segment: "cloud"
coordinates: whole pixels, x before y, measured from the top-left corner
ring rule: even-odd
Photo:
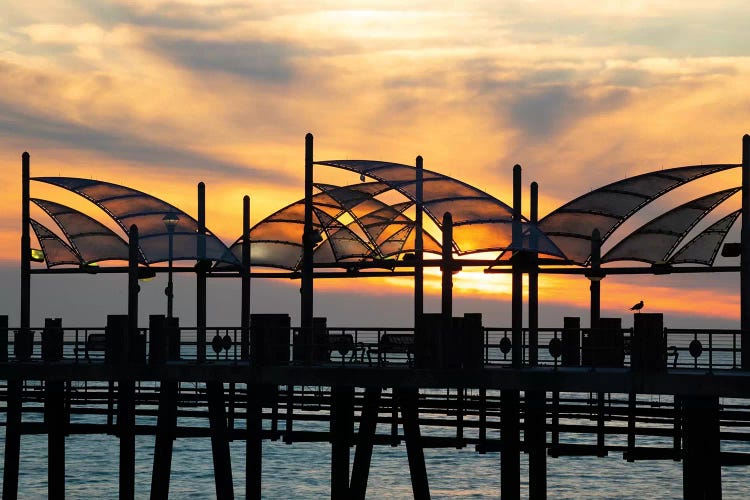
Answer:
[[[200,171],[212,171],[216,169],[239,179],[255,179],[283,183],[293,182],[292,178],[281,173],[223,160],[197,152],[147,141],[139,137],[85,125],[61,118],[54,118],[27,110],[21,110],[8,103],[0,101],[0,134],[17,136],[24,139],[33,146],[37,141],[81,150],[94,151],[118,159],[153,166],[158,166],[182,171],[189,169]]]
[[[509,111],[511,123],[530,136],[538,138],[553,135],[589,115],[606,112],[623,105],[628,96],[628,92],[620,89],[606,91],[592,96],[583,89],[567,86],[557,85],[522,92],[511,100]]]
[[[256,40],[236,41],[199,40],[185,38],[155,37],[151,39],[151,46],[155,51],[180,65],[197,72],[219,72],[274,84],[287,83],[293,79],[295,72],[291,59],[303,55],[303,51],[296,46],[286,43],[265,42]]]

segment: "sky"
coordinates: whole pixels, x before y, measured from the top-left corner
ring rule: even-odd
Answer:
[[[510,204],[512,165],[523,165],[524,184],[539,182],[541,215],[579,195],[627,176],[677,166],[741,161],[741,136],[749,131],[750,45],[745,32],[750,6],[744,1],[627,1],[407,2],[311,1],[7,0],[0,5],[0,156],[5,175],[0,215],[0,256],[3,298],[12,322],[17,316],[17,278],[20,225],[20,157],[23,150],[32,153],[32,175],[78,176],[124,184],[151,193],[194,215],[198,181],[207,184],[209,228],[229,244],[241,233],[242,195],[252,196],[252,224],[303,196],[304,134],[315,134],[315,160],[372,159],[411,164],[422,154],[426,168],[464,180]],[[646,278],[607,278],[603,283],[603,315],[627,316],[626,308],[643,298],[649,312],[664,312],[673,324],[739,326],[739,277],[699,275]],[[316,312],[336,324],[360,320],[410,323],[410,281],[393,279],[317,283]],[[55,281],[50,277],[34,277],[33,292],[47,306],[32,308],[36,316],[71,314],[78,321],[104,322],[90,310],[121,312],[119,282]],[[479,271],[458,273],[454,290],[459,311],[482,311],[493,324],[510,324],[509,289],[506,277],[488,277]],[[589,282],[545,276],[541,281],[542,318],[555,327],[564,315],[586,315]],[[255,283],[254,312],[297,311],[297,282]],[[707,191],[740,184],[736,170],[676,192],[656,207],[663,210]],[[240,317],[231,284],[216,286],[210,320]],[[190,324],[192,297],[186,280],[174,306]],[[315,180],[343,183],[356,182],[356,176],[321,167]],[[427,308],[439,308],[433,279]],[[162,308],[161,288],[148,307]],[[50,188],[35,187],[31,196],[47,195]],[[647,220],[646,214],[629,224],[631,230]],[[65,296],[73,282],[81,293]]]

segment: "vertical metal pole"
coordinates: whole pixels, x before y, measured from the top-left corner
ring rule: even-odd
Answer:
[[[173,299],[174,295],[173,278],[173,248],[174,230],[174,226],[170,224],[168,227],[168,274],[167,297],[167,318],[169,319],[173,318]]]
[[[250,198],[246,195],[243,199],[242,265],[241,278],[242,276],[241,295],[241,360],[249,360],[250,328]]]
[[[304,219],[304,226],[302,240],[303,250],[301,284],[301,334],[304,340],[305,350],[305,361],[308,363],[312,361],[313,335],[312,329],[313,325],[313,274],[314,270],[313,257],[314,244],[313,237],[313,204],[312,200],[313,186],[313,135],[309,132],[305,137],[305,171],[304,190],[305,196]]]
[[[119,388],[118,417],[118,429],[120,434],[119,467],[119,496],[121,500],[134,498],[135,470],[135,428],[134,385],[133,380],[120,379],[118,382]],[[134,361],[134,353],[135,343],[138,333],[138,247],[139,233],[136,225],[131,225],[129,232],[128,300],[127,329],[123,338],[119,370],[123,373],[127,372],[127,366]]]
[[[453,284],[452,277],[453,265],[452,254],[453,228],[452,215],[449,211],[443,215],[442,226],[442,258],[441,275],[442,279],[441,294],[441,329],[438,341],[438,351],[440,355],[439,363],[442,368],[447,368],[451,362],[450,358],[458,354],[454,352],[450,352],[453,344],[452,339],[452,316],[453,312],[452,307],[452,290]]]
[[[501,497],[511,499],[520,498],[520,395],[518,390],[501,390]],[[521,196],[521,165],[515,165],[513,169],[513,202],[512,245],[515,251],[512,262],[512,366],[517,369],[522,367],[523,340],[522,329],[522,313],[523,309],[522,292],[522,276],[523,272],[521,262],[522,255]]]
[[[30,255],[30,207],[29,203],[30,195],[30,156],[28,152],[22,153],[22,216],[21,227],[22,231],[21,238],[21,310],[20,328],[25,331],[30,328]]]
[[[547,483],[546,472],[546,393],[542,391],[527,391],[525,395],[527,407],[526,420],[526,428],[528,435],[525,435],[529,459],[529,495],[531,499],[546,499],[546,489]],[[528,282],[529,366],[538,366],[538,277],[538,238],[536,232],[532,231],[530,235],[530,244]],[[530,222],[533,230],[538,222],[538,185],[535,181],[530,184]]]
[[[519,369],[522,365],[523,345],[522,318],[523,305],[522,288],[523,272],[521,260],[523,253],[522,229],[521,220],[521,204],[522,200],[521,189],[521,166],[516,164],[513,168],[513,201],[512,242],[514,253],[512,264],[512,366]]]
[[[424,272],[423,259],[424,255],[423,246],[423,160],[422,156],[417,156],[416,161],[416,179],[415,192],[416,196],[415,233],[415,254],[414,277],[414,322],[415,332],[419,325],[424,309]]]
[[[539,276],[538,269],[538,238],[536,232],[532,231],[530,235],[530,265],[528,275],[528,303],[529,351],[529,366],[535,366],[538,364],[538,281]],[[538,183],[532,182],[530,186],[530,220],[532,228],[535,229],[538,222]]]
[[[598,229],[592,230],[591,251],[591,260],[592,278],[590,282],[590,331],[589,336],[599,334],[598,330],[600,327],[600,300],[601,286],[600,282],[601,276],[601,236]]]
[[[741,288],[741,365],[743,370],[750,370],[750,135],[744,134],[742,142],[742,215],[741,238],[741,270],[740,274]]]
[[[206,358],[206,337],[207,315],[207,294],[206,267],[208,263],[206,260],[206,224],[205,201],[205,184],[201,181],[198,185],[198,251],[199,263],[196,278],[197,278],[196,295],[196,320],[197,330],[196,334],[197,352],[197,359],[199,363],[205,362]]]
[[[8,396],[6,422],[6,431],[3,478],[3,499],[13,499],[17,498],[20,455],[20,429],[22,408],[21,397],[22,380],[8,380]],[[22,208],[20,258],[21,263],[20,296],[21,307],[20,314],[20,326],[22,331],[27,331],[30,327],[30,250],[29,209],[30,155],[25,151],[22,155]]]

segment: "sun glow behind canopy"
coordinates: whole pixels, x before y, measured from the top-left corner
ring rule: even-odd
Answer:
[[[461,255],[480,252],[512,250],[533,250],[550,256],[565,257],[554,243],[536,227],[524,219],[522,223],[524,233],[532,237],[523,238],[522,243],[514,245],[512,238],[512,208],[503,202],[480,190],[456,179],[428,170],[423,170],[423,210],[437,226],[441,227],[444,213],[450,212],[453,218],[453,243],[455,252]],[[364,160],[338,160],[315,162],[319,164],[349,170],[385,183],[416,203],[416,169],[411,166],[395,163]]]

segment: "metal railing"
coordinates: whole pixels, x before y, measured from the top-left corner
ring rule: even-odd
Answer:
[[[303,344],[302,330],[298,327],[280,329],[267,337],[273,340],[274,364],[297,363],[360,363],[373,365],[382,351],[385,336],[414,336],[414,328],[348,327],[334,327],[323,330],[325,336],[316,338],[314,334]],[[605,332],[582,328],[571,332],[579,337],[577,342],[563,342],[563,328],[538,328],[537,365],[544,367],[585,366],[594,368],[607,367],[630,367],[632,362],[633,328],[607,329],[610,343],[598,341]],[[660,363],[666,368],[712,370],[736,370],[741,368],[741,331],[724,329],[678,329],[664,328],[662,339],[657,343]],[[107,345],[105,328],[61,328],[62,346],[52,358],[83,363],[105,362]],[[45,348],[44,328],[32,328],[23,332],[16,327],[0,331],[0,351],[7,348],[7,359],[0,356],[0,360],[43,361]],[[242,330],[238,327],[212,327],[206,329],[206,361],[243,362],[241,339]],[[505,327],[484,327],[482,333],[482,365],[489,367],[512,366],[513,329]],[[192,326],[172,329],[178,336],[179,354],[171,353],[169,360],[196,361],[199,353],[197,329]],[[137,332],[140,339],[131,349],[135,351],[136,361],[148,362],[152,351],[151,331],[141,327]],[[411,363],[418,354],[414,341],[409,349],[388,351],[385,362],[394,365]],[[529,330],[524,328],[521,333],[523,367],[529,364]],[[310,348],[316,352],[316,356],[307,356],[303,353]]]

